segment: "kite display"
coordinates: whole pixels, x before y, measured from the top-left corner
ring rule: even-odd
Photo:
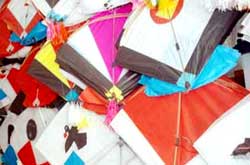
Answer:
[[[96,112],[100,112],[99,107],[102,106],[103,111],[107,116],[107,123],[109,123],[120,108],[119,105],[125,97],[129,95],[134,89],[138,87],[139,74],[120,67],[113,65],[116,56],[117,50],[116,46],[122,32],[126,20],[130,13],[132,8],[132,4],[128,4],[121,7],[115,8],[112,10],[99,13],[95,15],[81,28],[70,36],[67,43],[66,43],[59,49],[56,61],[57,61],[61,68],[65,71],[73,75],[83,83],[95,90],[96,91],[88,90],[84,90],[80,96],[80,99],[84,102],[86,101],[88,105],[92,103],[95,105],[99,104],[99,106],[88,106],[82,105],[86,108],[90,108]],[[108,102],[104,101],[102,105],[92,100],[89,103],[90,97],[96,96],[95,91],[104,99],[109,100]],[[77,84],[74,78],[70,80]],[[101,99],[98,95],[95,100]]]
[[[45,0],[42,1],[38,0],[32,0],[33,3],[39,10],[43,15],[46,18],[57,22],[58,20],[59,22],[63,21],[66,26],[74,25],[86,20],[88,17],[83,13],[82,6],[83,1],[79,0],[74,0],[70,1],[66,0],[53,0],[55,1]]]
[[[203,9],[201,0],[195,0],[191,2],[180,0],[175,2],[172,7],[166,10],[170,12],[170,18],[159,18],[153,9],[149,9],[145,7],[137,12],[134,12],[134,16],[131,16],[127,23],[120,42],[120,46],[116,60],[116,64],[137,72],[153,77],[149,81],[147,77],[142,77],[141,83],[152,90],[146,94],[155,96],[181,92],[196,88],[212,82],[227,72],[236,65],[240,54],[230,48],[222,46],[217,47],[217,45],[223,42],[234,26],[242,16],[242,13],[234,11],[221,12],[217,10],[211,12]],[[158,93],[152,85],[155,81],[164,87],[164,90],[160,89],[162,93]],[[154,78],[166,81],[166,83],[162,83]],[[189,20],[188,25],[185,21]],[[220,62],[219,66],[215,63]],[[214,39],[210,39],[212,35]],[[185,31],[183,28],[185,25]]]
[[[78,105],[67,103],[58,113],[51,123],[44,132],[36,144],[36,146],[39,150],[47,159],[51,164],[67,164],[72,161],[80,162],[78,164],[112,164],[117,165],[121,161],[125,162],[131,159],[135,156],[132,152],[127,152],[130,150],[125,150],[125,154],[123,158],[120,158],[120,154],[116,151],[119,150],[119,137],[103,123],[105,118],[94,113],[82,108]],[[136,165],[142,165],[139,160],[132,160],[136,162]]]
[[[115,86],[119,88],[122,92],[122,94],[126,96],[131,89],[135,86],[138,79],[136,74],[128,72],[127,70],[120,67],[114,67],[113,62],[115,58],[117,50],[116,49],[116,43],[119,38],[123,28],[123,26],[128,16],[131,11],[131,4],[113,10],[100,13],[93,17],[90,21],[89,25],[84,26],[72,35],[69,39],[67,43],[60,48],[57,57],[57,61],[62,69],[76,76],[81,81],[95,89],[99,93],[106,98],[105,94]]]
[[[19,70],[17,69],[12,69],[8,75],[7,77],[16,93],[20,92],[20,91],[24,92],[25,96],[25,99],[23,105],[26,107],[33,107],[33,103],[36,97],[38,97],[40,101],[40,106],[44,106],[48,105],[56,99],[57,95],[49,88],[45,85],[39,81],[38,81],[28,74],[27,72],[36,54],[39,50],[39,47],[37,47],[32,50]]]
[[[199,152],[206,160],[210,164],[218,164],[222,163],[230,165],[238,164],[245,165],[249,164],[250,160],[249,157],[246,156],[248,147],[248,139],[250,136],[250,132],[248,129],[247,125],[249,125],[249,121],[247,117],[250,114],[249,109],[250,99],[249,94],[239,102],[229,109],[227,113],[226,113],[216,120],[216,122],[211,125],[204,133],[195,143],[194,146]],[[241,150],[236,146],[244,146],[239,144],[245,143],[245,151]],[[218,145],[221,147],[214,147],[214,145]],[[229,136],[231,138],[225,138]]]
[[[9,39],[11,35],[11,31],[7,28],[7,24],[1,20],[0,23],[0,29],[1,27],[0,36],[0,40],[1,38],[0,43],[1,44],[0,51],[0,58],[2,58],[8,56],[9,56],[17,51],[23,47],[18,43],[13,43],[12,41],[11,43]]]
[[[21,38],[14,33],[11,34],[10,39],[11,41],[15,43],[19,43],[24,46],[29,46],[35,44],[36,44],[41,41],[45,39],[47,34],[47,26],[45,26],[42,22],[38,22],[34,28],[32,28],[32,30],[23,38]]]
[[[0,0],[0,164],[9,165],[163,165],[250,165],[250,111],[249,79],[250,27],[250,0],[82,0]]]
[[[96,13],[103,11],[110,10],[119,6],[129,3],[129,0],[101,1],[94,1],[94,2],[78,0],[74,0],[70,1],[66,0],[58,0],[54,1],[42,0],[44,1],[36,0],[32,0],[36,7],[40,10],[43,15],[52,20],[57,21],[63,21],[66,26],[72,26],[80,23],[87,20],[89,17]]]
[[[32,3],[31,1],[23,0],[5,0],[5,2],[1,8],[1,12],[0,16],[3,21],[7,24],[12,31],[16,33],[16,35],[22,38],[26,36],[39,22],[43,18],[39,13],[39,12]]]
[[[16,155],[23,165],[38,164],[42,164],[47,162],[39,152],[34,147],[34,145],[42,133],[44,129],[49,123],[55,115],[56,111],[55,109],[37,108],[29,108],[24,111],[18,116],[15,115],[9,112],[7,117],[0,128],[1,132],[1,137],[0,143],[3,150],[7,150],[11,144],[12,149],[15,151]]]
[[[60,71],[59,69],[59,65],[55,62],[56,58],[56,53],[53,47],[50,42],[46,42],[39,51],[38,51],[30,65],[29,69],[27,71],[30,75],[38,80],[47,86],[55,92],[66,99],[71,100],[72,98],[70,97],[77,97],[81,90],[76,86],[72,87],[69,82],[63,75]]]
[[[207,130],[209,126],[223,114],[228,111],[237,103],[241,101],[249,92],[240,86],[227,79],[219,79],[219,80],[195,90],[190,91],[186,93],[169,95],[160,97],[149,97],[145,95],[143,87],[142,88],[129,97],[125,102],[124,109],[120,111],[111,123],[112,128],[121,136],[142,159],[147,164],[185,164],[197,155],[197,151],[193,146],[197,139]],[[212,147],[208,141],[208,139],[203,143]],[[215,144],[213,148],[217,148]],[[128,135],[127,132],[131,132]],[[148,156],[149,152],[151,156]],[[214,153],[211,149],[210,151]]]

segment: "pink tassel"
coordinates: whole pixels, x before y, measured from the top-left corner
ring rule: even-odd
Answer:
[[[54,26],[52,22],[48,21],[47,24],[47,28],[48,26],[47,31],[47,38],[48,40],[52,40],[55,32],[55,30]]]
[[[119,111],[120,110],[119,106],[115,100],[111,100],[109,103],[106,116],[105,120],[105,124],[109,125],[113,119]]]
[[[66,41],[68,37],[68,33],[63,23],[61,22],[53,22],[49,20],[47,22],[47,39],[51,41],[52,45],[56,48],[59,48],[61,44],[62,45],[65,41],[66,43]]]

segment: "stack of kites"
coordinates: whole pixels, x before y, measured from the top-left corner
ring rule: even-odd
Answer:
[[[0,3],[0,151],[0,164],[11,165],[145,165],[162,165],[166,164],[177,165],[250,165],[250,119],[250,95],[249,91],[250,77],[249,71],[250,35],[250,0],[116,0],[92,1],[82,0],[3,0]],[[244,69],[245,86],[241,86],[230,75],[237,68]]]

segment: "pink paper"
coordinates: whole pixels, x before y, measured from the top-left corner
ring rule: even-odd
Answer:
[[[116,18],[112,18],[102,21],[89,25],[95,39],[97,45],[102,55],[102,57],[105,63],[109,73],[112,79],[114,84],[117,82],[121,73],[122,69],[121,67],[114,67],[112,66],[116,56],[117,52],[116,44],[119,39],[123,29],[123,27],[126,21],[127,17],[126,16],[124,17]],[[99,13],[92,18],[91,20],[95,20],[96,18],[100,18],[106,16],[112,16],[123,14],[128,14],[131,12],[132,6],[133,5],[129,4],[124,6],[107,11]]]

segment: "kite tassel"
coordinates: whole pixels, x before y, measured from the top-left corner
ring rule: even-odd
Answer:
[[[105,124],[109,125],[113,119],[119,111],[119,106],[115,100],[111,100],[109,103],[106,116],[105,120]]]
[[[245,10],[249,10],[250,8],[250,1],[248,0],[207,0],[204,4],[208,9],[213,10],[216,8],[217,8],[224,11],[225,10],[229,9],[232,10],[230,9]]]
[[[68,37],[68,33],[63,23],[61,22],[55,22],[48,20],[47,23],[48,28],[47,29],[47,39],[51,41],[53,46],[57,47],[61,45],[66,42],[66,41]]]

